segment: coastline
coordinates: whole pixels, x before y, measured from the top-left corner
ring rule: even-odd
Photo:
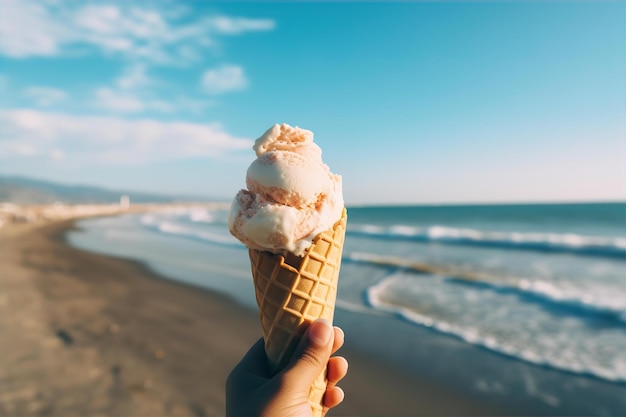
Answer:
[[[231,369],[260,335],[257,313],[219,293],[182,284],[157,274],[139,262],[96,254],[71,247],[65,242],[65,233],[74,227],[74,220],[63,220],[40,225],[18,225],[4,229],[0,235],[0,262],[2,270],[0,277],[0,329],[3,354],[0,358],[0,375],[4,388],[0,396],[0,415],[174,415],[224,415],[224,382]],[[346,345],[339,353],[349,359],[350,371],[341,385],[347,395],[344,403],[329,415],[509,415],[477,400],[392,367],[350,345],[350,329],[346,329]]]

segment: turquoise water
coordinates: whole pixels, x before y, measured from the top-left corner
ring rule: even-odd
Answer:
[[[469,382],[466,388],[487,396],[507,396],[507,388],[519,383],[531,404],[534,400],[553,410],[568,410],[580,401],[574,397],[588,395],[586,414],[612,415],[626,409],[620,395],[626,382],[626,204],[620,204],[379,207],[350,208],[338,297],[338,316],[356,331],[376,323],[387,328],[402,328],[391,336],[399,345],[395,353],[410,363],[433,360],[433,352],[423,350],[424,344],[405,350],[426,332],[448,341],[445,349],[451,349],[449,363],[471,351],[483,358],[483,367],[471,372],[467,364],[458,364],[468,371],[456,380]],[[243,303],[255,306],[246,249],[226,231],[226,210],[194,209],[80,221],[83,231],[70,233],[70,243],[91,250],[143,260],[163,275],[230,294]],[[521,365],[519,373],[496,375],[480,379],[474,375],[485,371],[490,360]],[[562,386],[538,385],[555,377]],[[441,373],[463,372],[442,366]],[[604,395],[594,404],[592,391]],[[603,388],[591,389],[599,383]]]

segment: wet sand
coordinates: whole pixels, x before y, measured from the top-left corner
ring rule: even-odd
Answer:
[[[11,225],[0,230],[0,416],[224,416],[224,382],[231,369],[260,335],[257,313],[218,293],[185,285],[162,278],[137,262],[94,254],[70,247],[65,242],[64,233],[73,227],[73,220],[36,225]],[[416,377],[360,352],[358,347],[350,345],[350,329],[345,329],[347,346],[338,353],[349,359],[350,372],[341,385],[346,393],[345,402],[328,415],[390,416],[441,415],[499,415],[503,413],[473,399]]]

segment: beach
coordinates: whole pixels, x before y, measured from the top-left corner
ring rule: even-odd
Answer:
[[[166,279],[139,262],[91,253],[66,244],[66,233],[76,227],[72,219],[30,224],[7,225],[0,232],[0,350],[0,379],[3,387],[0,393],[0,414],[7,416],[167,416],[224,416],[224,382],[231,369],[260,335],[257,311],[223,294]],[[350,370],[342,385],[347,398],[330,415],[512,415],[517,413],[481,400],[427,377],[421,378],[372,354],[351,342],[351,329],[346,328],[346,346],[339,353],[349,359]]]

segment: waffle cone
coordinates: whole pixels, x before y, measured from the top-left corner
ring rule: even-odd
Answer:
[[[277,372],[287,365],[301,337],[310,323],[321,317],[331,322],[334,314],[337,286],[346,226],[347,216],[344,208],[341,219],[330,229],[320,234],[315,238],[303,257],[298,257],[292,254],[276,255],[268,252],[249,249],[250,259],[266,352],[272,372]],[[309,399],[314,416],[322,416],[322,401],[326,388],[326,369],[316,379],[310,390]]]

